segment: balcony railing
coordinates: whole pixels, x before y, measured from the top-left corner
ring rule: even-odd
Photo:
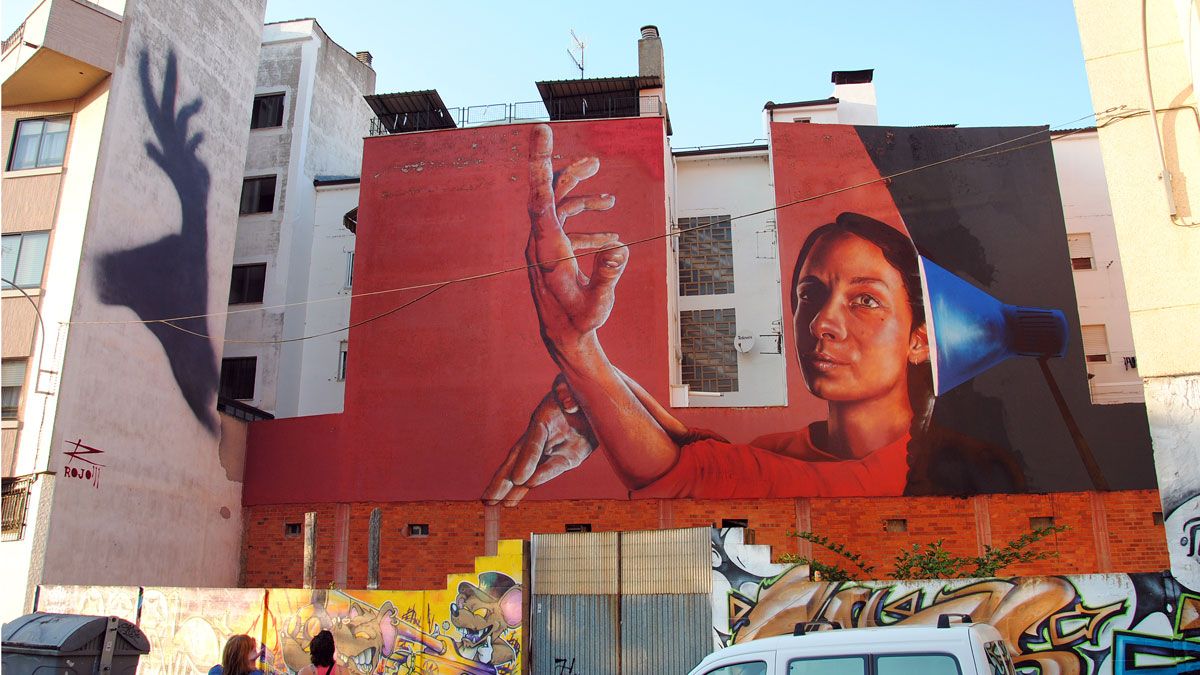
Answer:
[[[453,108],[443,110],[379,115],[370,119],[369,135],[374,136],[440,129],[473,127],[537,121],[595,119],[647,116],[663,116],[662,103],[660,96],[613,97],[605,96],[566,99],[551,101],[549,109],[543,101],[492,104]]]
[[[0,54],[7,54],[12,47],[18,44],[23,40],[25,27],[24,21],[14,32],[4,40],[0,49]]]

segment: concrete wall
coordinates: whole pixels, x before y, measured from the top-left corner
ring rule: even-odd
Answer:
[[[1098,135],[1094,130],[1055,137],[1052,145],[1068,234],[1088,234],[1094,250],[1095,269],[1073,271],[1081,325],[1105,325],[1109,348],[1108,362],[1086,362],[1087,372],[1093,376],[1089,383],[1093,403],[1139,403],[1144,400],[1138,368],[1127,365],[1125,357],[1136,357],[1121,259],[1118,248]]]
[[[1200,376],[1200,353],[1196,349],[1196,327],[1200,322],[1200,193],[1194,188],[1200,173],[1200,128],[1196,125],[1195,67],[1200,58],[1193,36],[1197,25],[1194,6],[1163,0],[1145,2],[1147,45],[1142,45],[1143,3],[1135,1],[1076,0],[1076,11],[1094,106],[1099,111],[1121,106],[1120,118],[1103,125],[1099,132],[1127,290],[1140,374],[1145,378],[1147,411],[1154,447],[1154,460],[1167,521],[1167,541],[1172,555],[1172,573],[1189,587],[1200,587],[1200,532],[1196,526],[1200,513],[1200,469],[1195,460],[1200,448]],[[1152,102],[1147,85],[1147,66],[1154,97]],[[1154,118],[1147,112],[1152,103],[1158,112]],[[1164,172],[1170,176],[1170,186],[1163,181]]]
[[[739,390],[715,395],[690,394],[687,405],[695,407],[716,406],[724,407],[778,406],[787,404],[785,376],[786,356],[779,343],[767,336],[774,333],[781,335],[783,315],[775,213],[767,213],[732,221],[734,280],[734,294],[676,297],[679,311],[725,308],[736,309],[738,333],[752,335],[756,342],[751,351],[737,354]],[[773,203],[772,179],[766,150],[758,152],[676,157],[676,222],[683,218],[707,216],[738,216],[760,210]],[[679,369],[678,359],[673,359],[673,367]],[[677,282],[671,291],[678,296]]]
[[[46,347],[55,350],[43,367],[62,371],[61,383],[49,378],[41,430],[23,434],[19,459],[22,473],[43,469],[55,472],[36,483],[35,525],[25,541],[33,583],[180,583],[229,586],[237,580],[241,484],[229,478],[219,456],[220,434],[215,402],[219,342],[137,322],[167,316],[219,312],[225,307],[253,79],[265,3],[203,4],[182,1],[127,4],[124,49],[110,87],[95,96],[96,114],[77,124],[91,129],[88,146],[73,140],[63,194],[92,195],[91,201],[64,198],[56,228],[50,275],[67,292],[46,292],[47,321],[119,322],[78,326],[48,338]],[[203,335],[224,333],[220,316],[179,324]],[[93,152],[96,172],[75,172],[75,152]]]
[[[245,402],[284,417],[301,414],[305,344],[301,342],[280,344],[275,342],[317,332],[308,321],[305,301],[315,299],[309,292],[310,265],[324,266],[327,262],[314,260],[314,178],[324,175],[357,176],[361,162],[363,139],[371,113],[362,95],[374,92],[374,71],[331,40],[314,20],[302,20],[267,25],[263,32],[263,47],[256,94],[284,92],[287,99],[283,127],[253,130],[246,160],[246,177],[277,175],[276,202],[273,213],[240,216],[235,264],[267,262],[267,278],[262,306],[289,304],[289,308],[238,313],[230,317],[227,339],[261,341],[260,345],[229,343],[226,356],[254,356],[258,358],[255,397]],[[254,308],[250,304],[233,309]]]
[[[321,334],[344,328],[349,325],[351,288],[347,284],[347,270],[354,253],[355,235],[343,226],[343,219],[346,213],[358,206],[359,187],[356,183],[317,187],[314,207],[313,242],[308,274],[308,297],[317,301],[307,307],[306,325],[308,334]],[[338,378],[339,353],[343,343],[348,343],[349,331],[336,332],[301,343],[303,353],[300,365],[299,415],[317,415],[343,411],[346,380]]]

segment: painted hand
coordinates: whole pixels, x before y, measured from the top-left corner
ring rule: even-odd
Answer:
[[[559,375],[555,380],[550,391],[541,401],[533,413],[526,431],[512,448],[485,491],[483,498],[486,503],[493,504],[503,501],[506,506],[514,506],[534,487],[540,485],[581,464],[595,449],[597,442],[585,417],[580,411],[563,377]]]
[[[531,222],[531,232],[526,251],[532,294],[540,317],[543,336],[552,352],[591,333],[604,324],[613,307],[616,285],[628,261],[628,250],[613,233],[566,233],[563,228],[566,219],[583,212],[607,210],[615,204],[615,198],[608,194],[567,196],[579,183],[598,173],[600,162],[595,156],[580,159],[555,173],[552,164],[553,139],[551,129],[544,124],[533,127],[530,149],[530,190],[528,211]],[[593,270],[590,276],[584,274],[572,256],[594,252]]]

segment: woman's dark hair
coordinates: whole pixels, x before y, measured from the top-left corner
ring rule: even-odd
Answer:
[[[332,633],[328,630],[321,630],[311,641],[309,646],[312,665],[317,666],[327,667],[334,665],[335,642]]]
[[[845,233],[856,236],[877,246],[889,264],[901,274],[913,318],[912,331],[926,323],[918,252],[911,239],[904,233],[882,222],[858,213],[844,212],[831,223],[824,224],[811,232],[801,247],[794,269],[790,290],[791,308],[794,316],[798,309],[798,285],[802,268],[812,250],[823,237]],[[908,370],[909,399],[914,411],[913,436],[926,429],[932,412],[933,396],[932,370],[928,363],[914,365],[910,364]]]

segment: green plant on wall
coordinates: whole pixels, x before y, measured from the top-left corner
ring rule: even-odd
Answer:
[[[1053,525],[1028,532],[998,548],[987,546],[981,556],[956,556],[944,548],[944,539],[922,545],[916,544],[899,552],[895,558],[892,572],[882,577],[904,580],[949,578],[988,577],[995,576],[1008,566],[1056,557],[1058,552],[1031,549],[1032,545],[1045,538],[1067,530],[1067,525]],[[876,567],[864,563],[862,555],[848,549],[845,545],[813,532],[790,532],[789,534],[822,547],[838,556],[839,560],[831,563],[791,553],[780,556],[782,562],[808,565],[814,580],[837,581],[850,581],[869,577]]]

